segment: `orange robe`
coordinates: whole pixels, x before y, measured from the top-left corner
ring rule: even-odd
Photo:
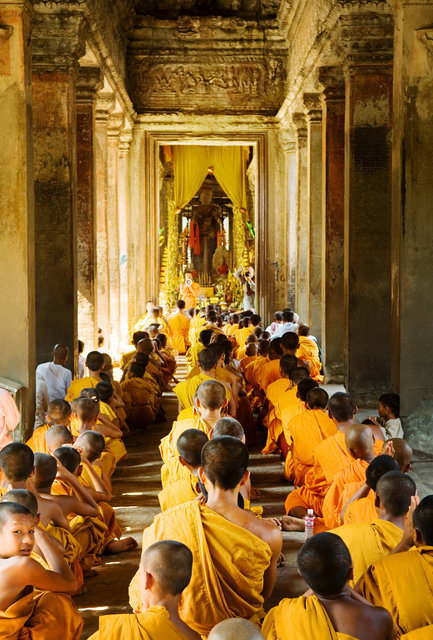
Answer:
[[[33,433],[31,437],[26,443],[30,447],[34,453],[38,452],[43,453],[48,453],[45,438],[45,433],[54,425],[48,424],[44,424],[36,429]]]
[[[372,604],[386,608],[391,613],[395,625],[401,636],[401,640],[430,640],[433,636],[433,546],[423,546],[403,553],[390,554],[371,566],[364,575],[360,583],[361,594]]]
[[[266,393],[268,386],[273,382],[281,378],[280,367],[280,359],[275,359],[269,361],[260,368],[260,371],[257,376],[257,381],[259,385],[263,390]]]
[[[263,614],[263,596],[264,574],[270,564],[272,553],[269,545],[253,534],[225,518],[197,501],[191,501],[163,512],[155,517],[152,525],[143,531],[142,549],[146,550],[151,544],[161,540],[174,540],[184,543],[193,553],[192,577],[190,582],[181,595],[179,613],[182,620],[199,634],[207,636],[212,628],[221,621],[230,617],[241,617],[257,621]],[[140,611],[142,605],[137,572],[130,585],[130,603],[133,610]]]
[[[162,606],[152,606],[143,613],[133,614],[125,614],[105,615],[98,618],[99,626],[99,630],[92,635],[88,640],[187,640],[187,637],[177,629],[170,620],[168,610]]]
[[[369,493],[366,497],[358,499],[347,506],[344,516],[344,524],[367,523],[373,521],[378,515],[375,505],[375,500],[376,494],[371,488]]]
[[[157,412],[157,394],[149,381],[143,378],[133,377],[128,379],[121,383],[121,387],[124,400],[128,408],[128,415],[129,413],[128,423],[131,428],[139,430],[148,426],[155,420]]]
[[[169,484],[158,494],[158,498],[162,512],[166,510],[195,499],[198,495],[197,486],[197,477],[190,473],[189,476],[182,477]]]
[[[270,404],[269,410],[264,422],[268,430],[266,444],[262,452],[264,454],[272,453],[278,449],[278,440],[283,432],[282,411],[288,407],[296,407],[295,413],[300,410],[299,400],[296,396],[297,387],[292,387],[292,383],[286,378],[279,378],[273,382],[267,387],[266,396]],[[274,363],[280,361],[270,361]]]
[[[179,461],[179,455],[176,444],[178,439],[183,432],[189,429],[196,429],[204,432],[210,438],[211,428],[199,415],[192,418],[174,422],[171,430],[168,435],[162,439],[159,448],[160,453],[164,464],[161,468],[161,481],[163,488],[171,484],[181,478],[188,478],[191,472],[183,465]]]
[[[240,363],[240,367],[242,372],[245,372],[246,367],[252,362],[257,359],[257,355],[252,355],[254,356],[246,356],[241,359]]]
[[[197,297],[200,292],[200,283],[193,282],[190,285],[183,282],[180,286],[180,299],[184,300],[186,305],[186,309],[196,308],[197,304]]]
[[[205,349],[205,346],[200,342],[191,346],[188,350],[186,354],[187,368],[189,374],[194,367],[198,365],[198,356],[201,351]]]
[[[174,313],[168,317],[169,333],[168,340],[172,348],[180,354],[185,354],[187,347],[190,345],[188,336],[190,328],[190,319],[182,313]]]
[[[305,475],[314,464],[313,450],[321,441],[333,435],[337,432],[337,428],[333,420],[325,413],[319,409],[313,410],[306,410],[293,417],[287,424],[287,430],[290,434],[291,438],[291,450],[293,459],[294,477],[294,486],[298,487],[304,484]]]
[[[319,351],[317,343],[309,337],[299,336],[299,346],[296,354],[298,358],[302,359],[309,363],[310,367],[310,377],[319,382],[323,382],[324,378],[320,373],[322,366],[319,355]]]
[[[352,460],[349,466],[337,474],[327,492],[323,502],[322,510],[326,527],[330,528],[339,527],[342,523],[340,517],[341,512],[345,505],[356,492],[365,482],[368,463],[362,459]]]
[[[247,337],[252,334],[255,328],[251,325],[248,326],[241,329],[237,329],[233,334],[233,336],[235,339],[239,349],[243,348],[245,346]]]
[[[98,380],[91,376],[80,378],[72,381],[68,389],[65,399],[66,401],[71,402],[80,396],[82,390],[86,388],[94,388],[98,384]]]

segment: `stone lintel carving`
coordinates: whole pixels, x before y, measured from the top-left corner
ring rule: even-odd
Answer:
[[[133,138],[133,134],[131,129],[126,129],[120,132],[119,143],[119,150],[126,153],[129,151],[130,145]]]
[[[96,122],[107,122],[110,114],[113,111],[115,102],[114,95],[112,92],[99,92],[97,95],[96,107],[95,114]]]
[[[298,141],[302,141],[307,139],[307,118],[303,112],[294,112],[292,115],[292,120],[293,126],[295,130]]]
[[[343,70],[342,66],[321,66],[318,71],[318,80],[324,87],[324,96],[326,101],[331,100],[340,101],[345,99],[345,82]]]
[[[347,71],[352,67],[361,66],[367,69],[379,66],[392,67],[394,39],[394,26],[392,14],[372,11],[371,12],[349,13],[344,13],[340,16],[335,34],[337,51],[339,49]],[[349,3],[354,10],[355,3]],[[360,3],[366,5],[371,3]]]
[[[320,122],[322,121],[322,110],[321,97],[320,93],[310,93],[308,92],[303,94],[303,102],[305,107],[305,111],[309,123]]]
[[[84,55],[85,51],[84,22],[80,13],[63,13],[58,8],[68,3],[56,3],[54,11],[50,11],[41,5],[35,5],[33,20],[31,40],[32,46],[32,62],[34,71],[46,71],[50,72],[59,71],[66,72],[78,72],[78,59]]]
[[[108,138],[119,138],[121,130],[124,125],[124,116],[122,112],[117,111],[110,113],[108,119],[108,127],[107,132]]]
[[[103,87],[103,81],[101,71],[99,67],[92,67],[80,67],[77,78],[76,91],[76,97],[77,103],[93,103],[96,98],[96,94]]]

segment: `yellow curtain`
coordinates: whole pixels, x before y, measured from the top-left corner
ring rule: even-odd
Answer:
[[[234,206],[246,209],[247,204],[246,197],[246,166],[244,150],[241,146],[213,147],[213,152],[211,155],[213,158],[212,166],[214,175],[221,187],[231,200]]]
[[[209,156],[209,147],[196,145],[174,145],[173,161],[174,181],[174,199],[176,211],[186,206],[195,195],[204,182],[212,162]]]

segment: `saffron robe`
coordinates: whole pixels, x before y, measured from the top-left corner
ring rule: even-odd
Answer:
[[[375,505],[375,493],[371,488],[369,493],[366,497],[358,499],[347,506],[344,516],[344,524],[353,524],[367,522],[365,523],[371,522],[376,519],[378,514]]]
[[[260,368],[267,362],[270,360],[267,357],[258,355],[256,359],[252,362],[245,368],[244,375],[247,383],[253,387],[256,386],[258,387],[258,380],[257,382],[256,377]]]
[[[6,640],[18,640],[30,638],[34,640],[52,640],[57,637],[66,640],[79,640],[83,626],[83,620],[70,597],[65,594],[56,594],[45,591],[35,591],[31,590],[28,594],[23,596],[4,611],[0,611],[0,637]]]
[[[259,372],[257,376],[257,381],[260,387],[266,393],[267,389],[269,385],[282,377],[280,371],[280,360],[278,359],[270,360],[261,367]]]
[[[164,463],[161,468],[161,481],[163,489],[180,478],[189,478],[190,472],[185,466],[181,464],[178,457],[179,455],[176,444],[178,439],[182,433],[188,429],[197,429],[205,433],[210,437],[211,428],[200,416],[196,416],[191,419],[187,419],[174,422],[170,433],[162,439],[159,448],[162,459]]]
[[[287,424],[287,430],[290,434],[291,438],[291,450],[293,459],[294,479],[294,486],[298,487],[304,484],[305,475],[314,464],[313,450],[321,441],[333,435],[337,432],[337,428],[333,420],[325,413],[319,409],[306,410],[291,418]]]
[[[322,510],[325,522],[326,528],[333,528],[338,527],[342,524],[340,516],[341,512],[345,505],[350,499],[365,483],[368,464],[366,461],[359,459],[353,459],[349,466],[337,474],[327,492],[323,502]]]
[[[288,598],[281,600],[278,606],[272,608],[266,616],[262,626],[262,632],[267,640],[355,640],[357,639],[344,633],[336,632],[326,611],[317,596],[313,595],[308,597]]]
[[[322,364],[320,360],[318,346],[316,342],[310,338],[303,336],[299,336],[299,346],[296,354],[298,358],[306,361],[310,366],[310,377],[319,382],[323,382],[324,376],[320,374],[322,368]]]
[[[188,350],[186,354],[187,369],[188,373],[198,364],[198,357],[199,353],[205,349],[205,346],[200,342],[191,346]]]
[[[168,340],[172,348],[180,354],[185,354],[186,350],[189,345],[189,340],[188,336],[190,327],[190,319],[182,313],[174,313],[168,317],[167,322],[168,320],[169,329]]]
[[[94,388],[98,384],[98,380],[91,376],[80,378],[72,381],[68,389],[65,399],[66,401],[71,402],[80,396],[82,390],[86,388]]]
[[[90,637],[89,640],[187,640],[187,637],[170,621],[169,614],[166,608],[162,606],[152,606],[143,613],[133,614],[106,615],[98,617],[99,625],[99,630]]]
[[[256,621],[263,613],[263,595],[264,573],[269,567],[272,555],[269,545],[245,529],[233,523],[197,501],[192,501],[168,510],[156,516],[152,525],[144,530],[142,547],[143,551],[159,540],[174,540],[184,543],[191,551],[193,555],[192,577],[190,582],[182,594],[179,609],[179,615],[184,622],[200,634],[207,636],[213,627],[221,621],[231,617],[242,617]],[[137,572],[132,581],[129,590],[131,607],[138,612],[142,605]]]
[[[157,411],[157,394],[149,382],[143,378],[133,377],[128,379],[121,383],[121,387],[124,400],[128,408],[128,424],[134,429],[142,429],[151,424],[155,419]]]
[[[402,538],[403,532],[398,526],[391,522],[377,518],[371,523],[365,523],[349,525],[344,525],[331,531],[336,534],[344,541],[350,552],[352,558],[354,574],[353,583],[354,586],[369,567],[383,557],[387,555],[398,545]]]
[[[408,640],[430,640],[433,623],[433,546],[423,546],[401,553],[391,554],[372,565],[363,576],[360,583],[360,589],[363,596],[374,605],[384,607],[391,613],[395,626],[401,634],[409,634]],[[401,637],[406,639],[405,635]]]
[[[253,333],[254,329],[255,328],[251,325],[248,326],[241,329],[237,329],[233,334],[233,336],[236,341],[237,345],[239,349],[243,348],[245,346],[247,337]]]
[[[162,512],[172,508],[195,499],[198,495],[197,486],[197,477],[190,473],[189,476],[182,477],[169,484],[158,494],[158,498]]]
[[[201,373],[190,378],[179,383],[173,388],[176,395],[183,408],[193,406],[193,401],[196,390],[202,382],[214,379],[205,374]],[[230,399],[230,393],[226,388],[226,396],[229,401]]]
[[[48,453],[45,438],[45,434],[53,425],[49,424],[45,424],[35,429],[30,439],[25,443],[30,447],[34,453],[38,452],[43,453]]]
[[[265,425],[268,429],[266,445],[262,451],[263,454],[273,453],[278,447],[278,440],[283,432],[282,414],[282,410],[291,407],[293,411],[294,415],[299,412],[300,408],[299,399],[296,397],[297,387],[292,387],[291,381],[286,378],[279,378],[268,386],[266,392],[266,396],[270,404],[269,410],[265,420]],[[270,361],[274,363],[280,361]]]

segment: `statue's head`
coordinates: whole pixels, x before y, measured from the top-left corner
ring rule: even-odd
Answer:
[[[200,191],[199,197],[201,205],[205,206],[209,206],[212,202],[213,196],[212,190],[209,188],[205,188]]]

